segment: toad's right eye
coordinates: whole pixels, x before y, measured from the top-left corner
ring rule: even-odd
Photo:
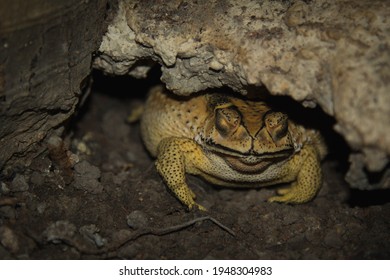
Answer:
[[[237,111],[236,109],[232,107],[227,107],[229,108],[217,108],[216,111],[216,117],[215,122],[216,128],[218,131],[222,136],[226,136],[230,135],[236,131],[239,126],[241,122],[241,115]]]

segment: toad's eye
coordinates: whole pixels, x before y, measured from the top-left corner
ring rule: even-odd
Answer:
[[[288,120],[287,115],[284,114],[280,112],[273,112],[269,111],[265,116],[265,120],[266,128],[269,133],[274,141],[277,141],[285,137],[288,131]]]
[[[236,131],[236,130],[239,126],[241,121],[241,118],[240,113],[234,108],[231,107],[227,108],[220,108],[216,109],[216,117],[215,122],[216,128],[222,136],[227,136],[231,134]]]

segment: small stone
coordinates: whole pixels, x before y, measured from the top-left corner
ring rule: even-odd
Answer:
[[[14,232],[9,228],[5,226],[1,226],[0,229],[0,243],[13,254],[17,253],[19,249],[19,244],[18,239]]]
[[[60,221],[58,221],[49,225],[43,233],[43,237],[47,242],[60,243],[63,239],[67,239],[71,238],[75,235],[76,231],[76,226],[68,221],[64,220]]]
[[[92,224],[88,225],[86,225],[81,227],[79,230],[80,234],[82,234],[84,238],[94,243],[97,247],[101,247],[105,245],[107,242],[107,240],[100,235],[99,232],[100,231],[98,227],[96,225]]]
[[[127,216],[127,223],[129,227],[136,230],[136,229],[143,228],[147,227],[148,223],[148,218],[147,214],[139,210],[136,210],[132,212]]]
[[[19,175],[16,175],[11,184],[11,191],[14,192],[20,192],[27,191],[29,188],[29,186],[24,175],[17,174]]]
[[[103,185],[96,179],[85,177],[80,176],[76,176],[74,182],[74,186],[76,189],[80,189],[90,193],[97,194],[102,193],[104,189]]]
[[[1,182],[0,188],[0,192],[5,195],[9,194],[10,190],[8,186],[3,182]]]
[[[212,69],[216,71],[219,71],[223,69],[224,65],[220,63],[220,62],[216,60],[212,60],[209,64],[210,69]]]
[[[37,205],[37,211],[39,214],[43,214],[47,207],[47,204],[44,202],[40,203]]]
[[[48,139],[47,143],[49,147],[56,148],[56,149],[60,147],[63,143],[63,142],[62,138],[57,135],[53,135]]]
[[[67,151],[67,153],[68,159],[72,167],[80,161],[80,159],[78,155],[73,153],[69,151]]]
[[[75,163],[74,169],[78,176],[79,175],[87,178],[96,179],[100,178],[101,174],[101,172],[99,168],[93,165],[92,165],[87,161],[83,160],[76,164]]]
[[[87,145],[86,143],[81,141],[77,143],[77,147],[76,147],[78,152],[83,153],[81,154],[91,155],[92,153],[90,149]]]

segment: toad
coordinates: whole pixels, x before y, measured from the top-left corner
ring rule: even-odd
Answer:
[[[168,187],[184,205],[190,209],[194,207],[204,210],[206,209],[196,202],[194,193],[186,183],[186,174],[198,175],[210,183],[222,186],[237,187],[262,187],[287,183],[288,186],[277,189],[277,194],[267,201],[294,204],[306,203],[316,196],[322,184],[321,160],[325,155],[325,146],[318,131],[301,126],[290,120],[286,114],[273,110],[265,101],[256,99],[251,100],[243,96],[217,93],[198,94],[190,97],[177,96],[166,91],[163,86],[157,86],[150,91],[141,119],[141,135],[146,148],[156,159],[157,170]]]

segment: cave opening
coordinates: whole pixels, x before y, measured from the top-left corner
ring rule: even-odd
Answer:
[[[344,180],[344,176],[348,172],[349,164],[349,156],[352,151],[341,135],[334,130],[335,120],[327,114],[318,106],[311,108],[305,107],[300,103],[287,96],[279,96],[271,95],[265,87],[251,87],[248,94],[256,97],[256,94],[271,104],[273,108],[286,113],[292,120],[306,127],[319,130],[325,141],[328,153],[324,161],[326,175],[337,179],[338,185],[342,185],[344,196],[343,201],[347,203],[350,207],[367,207],[373,205],[382,205],[390,202],[389,190],[378,190],[366,191],[348,187],[348,185]],[[149,72],[147,77],[143,79],[138,79],[127,76],[111,76],[103,74],[101,71],[94,70],[92,74],[93,80],[90,99],[94,99],[94,95],[104,96],[109,99],[117,101],[122,104],[128,104],[127,113],[131,115],[131,110],[138,104],[143,103],[148,92],[155,85],[160,84],[161,71],[158,66],[154,66]],[[81,107],[77,117],[72,126],[77,134],[77,123],[85,113],[87,115],[91,104],[95,101],[88,101],[85,106]],[[240,95],[226,87],[212,90],[216,92]],[[381,177],[381,175],[374,175],[370,177]],[[139,142],[142,141],[137,132]],[[125,118],[121,121],[125,122]]]

